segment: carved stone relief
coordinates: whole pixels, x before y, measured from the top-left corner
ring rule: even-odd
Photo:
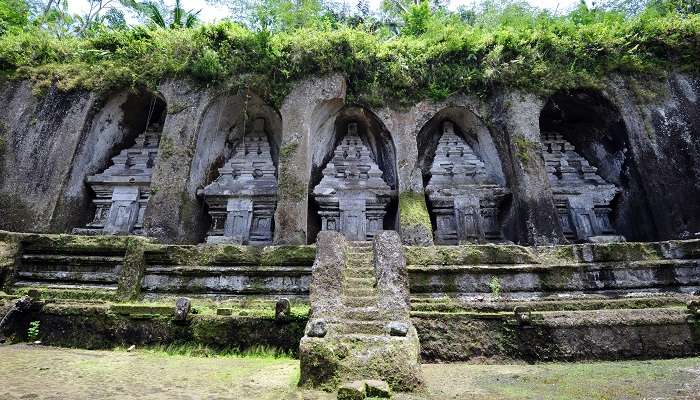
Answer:
[[[213,182],[197,193],[205,198],[212,221],[207,239],[207,243],[268,244],[272,243],[273,219],[277,197],[276,169],[271,156],[270,146],[265,130],[265,119],[259,118],[254,120],[252,132],[244,136],[242,143],[237,146],[233,155],[219,171],[219,177]]]
[[[322,180],[313,190],[313,195],[320,208],[319,212],[322,222],[321,230],[340,231],[349,240],[360,241],[371,240],[377,231],[382,230],[386,208],[394,192],[383,179],[383,174],[371,156],[370,152],[359,136],[357,123],[351,122],[348,126],[347,134],[336,148],[333,156],[322,172],[323,176]]]
[[[430,171],[431,177],[426,188],[436,223],[435,242],[441,244],[455,244],[465,242],[478,242],[499,241],[503,239],[498,214],[500,204],[510,193],[507,189],[495,183],[489,175],[484,163],[467,143],[455,133],[453,123],[445,120],[442,126],[443,130]]]

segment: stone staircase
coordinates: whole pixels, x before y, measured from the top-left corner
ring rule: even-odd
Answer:
[[[370,242],[350,242],[344,254],[345,267],[342,275],[343,287],[341,299],[345,309],[338,319],[330,323],[329,328],[337,335],[380,335],[389,334],[385,326],[389,323],[382,319],[379,314],[378,304],[379,294],[377,288],[377,281],[373,263],[374,256]]]
[[[322,232],[317,242],[317,256],[312,272],[311,295],[311,317],[300,345],[301,376],[300,385],[332,390],[346,382],[369,379],[386,381],[394,390],[407,391],[414,390],[421,386],[418,337],[409,317],[410,308],[405,267],[402,256],[398,259],[383,257],[388,248],[401,249],[398,235],[394,232],[383,232],[377,235],[374,242],[348,242],[341,235],[334,232]],[[403,254],[398,252],[387,251],[393,254]]]

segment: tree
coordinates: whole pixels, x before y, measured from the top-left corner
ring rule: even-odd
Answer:
[[[202,11],[185,10],[182,6],[181,0],[175,0],[175,6],[170,10],[156,3],[152,2],[139,3],[131,6],[141,13],[146,16],[151,23],[156,26],[165,29],[191,28],[198,23],[198,14]]]
[[[14,27],[22,27],[27,25],[29,21],[29,8],[24,0],[0,0],[0,34],[1,34]]]
[[[263,31],[285,31],[298,28],[323,24],[324,20],[328,20],[342,17],[346,12],[342,7],[330,0],[210,0],[217,3],[228,5],[231,9],[235,20],[254,30]]]
[[[428,25],[432,14],[429,6],[427,0],[422,0],[419,4],[413,5],[403,15],[404,25],[401,33],[416,36],[421,35],[427,31]]]

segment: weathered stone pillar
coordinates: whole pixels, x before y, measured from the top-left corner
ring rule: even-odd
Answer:
[[[145,213],[144,230],[148,236],[170,243],[198,242],[198,233],[189,227],[200,225],[202,216],[196,195],[196,188],[191,188],[189,184],[190,173],[200,120],[208,103],[210,92],[196,88],[182,81],[169,81],[160,86],[160,90],[167,104],[167,114],[161,135],[159,151],[156,159],[151,182],[151,193]]]
[[[497,131],[496,145],[501,147],[505,175],[510,177],[509,181],[513,195],[514,218],[517,222],[518,240],[523,244],[540,245],[559,243],[565,241],[560,225],[543,159],[539,125],[540,112],[544,104],[543,100],[533,95],[516,92],[506,92],[498,94],[492,98],[489,105],[494,131]]]
[[[410,304],[409,281],[406,266],[406,262],[401,239],[396,231],[380,231],[373,242],[373,248],[375,256],[374,265],[377,277],[377,287],[379,296],[378,307],[382,311],[386,318],[395,321],[402,321],[406,323],[410,322]]]
[[[382,109],[377,114],[392,135],[396,152],[399,201],[399,231],[404,244],[415,245],[433,245],[432,228],[426,202],[422,180],[421,168],[417,165],[418,155],[417,135],[423,125],[417,122],[417,115],[421,113],[422,104],[407,110]]]
[[[137,300],[141,292],[141,287],[146,265],[145,264],[144,252],[149,246],[154,247],[147,238],[131,236],[125,239],[125,247],[124,263],[118,279],[118,285],[117,294],[120,299],[125,300]]]
[[[0,231],[0,290],[8,290],[11,285],[13,284],[17,261],[21,251],[19,237],[8,232]]]
[[[342,106],[345,97],[346,85],[344,77],[337,74],[324,77],[306,80],[297,85],[285,99],[281,107],[282,125],[282,142],[279,153],[278,174],[278,200],[275,216],[274,244],[305,244],[307,240],[308,196],[314,136],[320,125]]]

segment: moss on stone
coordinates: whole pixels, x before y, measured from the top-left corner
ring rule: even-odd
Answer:
[[[528,248],[515,245],[500,245],[489,244],[485,245],[434,246],[429,248],[413,246],[405,246],[406,259],[408,265],[436,265],[440,266],[449,265],[501,264],[537,263],[536,257]]]
[[[407,191],[401,193],[399,197],[400,221],[401,227],[416,226],[421,226],[428,230],[428,232],[432,231],[432,228],[429,214],[424,196],[420,193]]]
[[[298,143],[294,142],[293,143],[289,143],[281,147],[279,151],[279,157],[280,163],[288,161],[295,153],[298,147]]]
[[[537,149],[537,144],[529,139],[522,135],[516,135],[514,138],[514,143],[517,151],[516,155],[522,164],[526,166],[532,159],[532,153]]]
[[[167,136],[163,136],[160,141],[159,150],[159,155],[161,160],[167,160],[173,157],[175,153],[175,146],[172,139]]]
[[[280,198],[292,201],[303,201],[306,194],[306,185],[296,177],[294,173],[290,172],[286,166],[282,166],[279,171],[278,180],[278,191]]]
[[[141,286],[146,267],[145,256],[145,251],[150,247],[154,246],[145,239],[138,237],[129,237],[126,242],[123,266],[118,281],[118,298],[134,300],[138,298],[140,294]]]

